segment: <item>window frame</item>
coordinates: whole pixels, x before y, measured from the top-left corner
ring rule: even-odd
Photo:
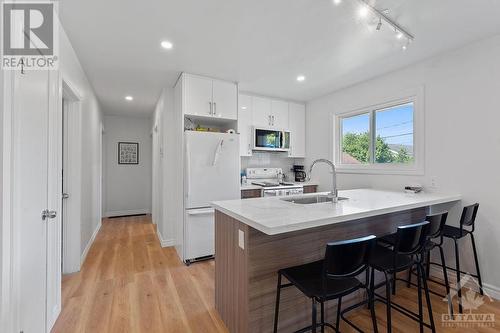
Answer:
[[[424,117],[423,94],[423,88],[408,94],[401,94],[395,98],[386,98],[384,102],[374,104],[347,112],[334,114],[333,155],[337,171],[340,173],[365,174],[381,174],[420,175],[424,175]],[[376,112],[408,103],[413,103],[413,150],[414,162],[410,164],[400,163],[374,163],[375,142],[373,139],[376,135]],[[363,114],[369,114],[370,148],[370,162],[365,164],[343,164],[341,158],[343,138],[342,135],[342,120],[351,117]]]

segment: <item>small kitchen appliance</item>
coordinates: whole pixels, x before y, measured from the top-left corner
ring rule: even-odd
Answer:
[[[298,182],[305,182],[305,181],[307,177],[306,173],[304,170],[304,166],[302,165],[294,165],[293,167],[293,171],[295,175],[295,181]]]

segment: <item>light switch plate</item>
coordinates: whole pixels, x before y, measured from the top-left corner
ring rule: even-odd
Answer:
[[[244,250],[244,241],[245,235],[243,231],[242,230],[238,230],[238,244],[240,248]]]

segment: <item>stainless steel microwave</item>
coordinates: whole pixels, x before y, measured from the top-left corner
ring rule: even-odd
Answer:
[[[290,148],[290,137],[291,133],[289,131],[272,129],[260,128],[255,127],[253,133],[253,150],[274,151],[288,151]]]

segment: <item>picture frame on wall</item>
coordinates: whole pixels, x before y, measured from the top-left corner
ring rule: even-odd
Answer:
[[[135,142],[118,142],[118,164],[131,165],[135,165],[139,164],[139,143]]]

